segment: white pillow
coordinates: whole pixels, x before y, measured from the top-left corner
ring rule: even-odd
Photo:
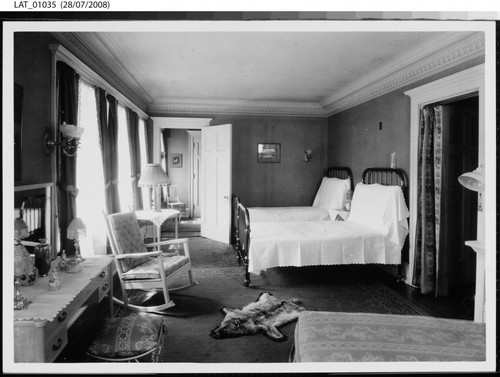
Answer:
[[[313,203],[313,207],[317,207],[327,209],[342,209],[344,205],[346,198],[347,191],[350,189],[351,185],[350,179],[343,179],[335,178],[323,177],[322,181],[315,198]]]
[[[408,222],[407,218],[409,214],[401,188],[398,186],[386,186],[379,184],[367,184],[359,183],[356,186],[352,200],[350,213],[347,221],[375,229],[381,232],[394,243],[402,247],[405,238],[408,232]]]

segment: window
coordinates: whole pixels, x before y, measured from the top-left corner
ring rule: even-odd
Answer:
[[[126,108],[118,103],[117,109],[118,117],[117,115],[118,123],[118,187],[120,202],[120,207],[122,212],[127,211],[134,211],[133,203],[133,199],[131,175],[131,165],[129,143],[127,116]]]
[[[144,119],[139,119],[139,134],[140,150],[141,170],[147,163],[146,140],[146,123]],[[142,193],[143,205],[145,209],[150,208],[151,206],[151,202],[149,192],[149,188],[142,188]]]
[[[105,207],[103,166],[100,148],[96,101],[95,91],[93,87],[80,79],[79,88],[78,124],[85,129],[77,156],[77,170],[76,183],[79,190],[79,193],[76,199],[77,207],[77,216],[83,220],[87,227],[87,233],[85,238],[80,241],[82,257],[94,255],[99,255],[106,254],[106,237],[104,220],[102,214]]]

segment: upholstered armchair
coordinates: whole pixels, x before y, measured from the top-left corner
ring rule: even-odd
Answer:
[[[104,216],[111,247],[115,260],[116,267],[122,290],[122,300],[114,298],[115,302],[130,309],[149,312],[156,312],[164,310],[175,305],[169,296],[169,291],[184,289],[198,284],[194,279],[191,267],[188,238],[170,240],[146,244],[141,236],[138,220],[134,212],[126,212]],[[162,290],[164,298],[164,303],[156,306],[147,306],[132,304],[129,299],[129,293],[131,289],[150,290]],[[187,274],[188,284],[173,287],[172,283]],[[165,246],[167,251],[162,250]]]

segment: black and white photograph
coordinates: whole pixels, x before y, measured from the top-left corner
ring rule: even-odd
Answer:
[[[240,373],[401,373],[490,372],[498,368],[496,358],[496,106],[498,12],[189,12],[129,13],[81,12],[31,16],[3,18],[3,367],[5,373]]]

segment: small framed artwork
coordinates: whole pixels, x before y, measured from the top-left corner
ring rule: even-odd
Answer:
[[[182,160],[182,154],[178,153],[174,153],[170,154],[170,168],[182,168],[183,161]]]
[[[280,163],[281,157],[281,148],[279,143],[259,143],[258,146],[257,163]]]

